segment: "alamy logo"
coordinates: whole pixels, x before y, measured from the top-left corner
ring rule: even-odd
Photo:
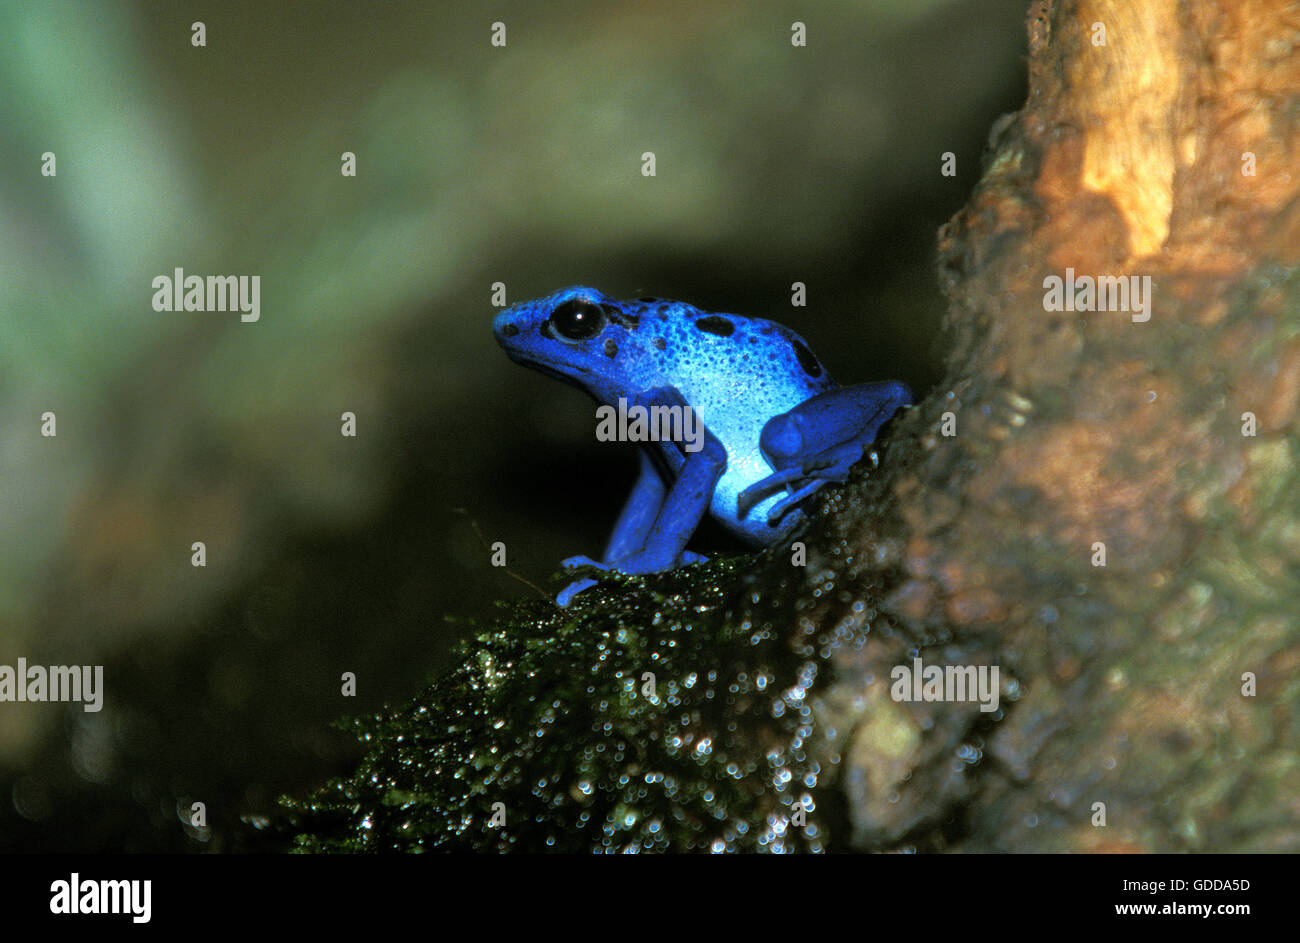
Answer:
[[[698,452],[703,446],[703,425],[694,411],[689,406],[673,405],[656,405],[648,407],[639,404],[630,406],[625,398],[619,397],[618,406],[602,405],[596,409],[598,423],[596,433],[598,441],[660,442],[665,441],[682,442],[685,452]]]
[[[54,914],[131,914],[134,923],[149,923],[151,916],[151,880],[81,880],[78,872],[73,872],[68,881],[61,880],[53,881],[50,887],[51,892],[50,911]]]
[[[1132,322],[1144,322],[1150,320],[1151,288],[1151,276],[1076,276],[1074,268],[1067,268],[1065,276],[1049,275],[1043,281],[1044,294],[1043,306],[1046,311],[1101,311],[1132,312]]]
[[[998,666],[952,665],[941,667],[937,665],[923,665],[920,657],[913,659],[912,668],[900,664],[891,669],[891,696],[896,702],[958,702],[979,701],[981,712],[992,712],[998,709],[1000,690],[1000,674]]]
[[[153,311],[240,311],[242,322],[257,322],[260,317],[260,276],[235,275],[217,276],[185,275],[183,269],[178,267],[171,276],[161,275],[154,278],[151,283],[155,291],[152,301]]]
[[[97,712],[101,710],[103,697],[103,666],[28,666],[25,657],[18,657],[16,667],[0,664],[0,701],[28,702],[83,702],[84,712]]]

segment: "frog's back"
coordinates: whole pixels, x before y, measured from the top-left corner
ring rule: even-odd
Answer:
[[[637,318],[637,331],[648,339],[654,354],[653,376],[676,387],[727,451],[727,466],[715,490],[710,510],[722,524],[740,536],[757,544],[771,544],[780,529],[768,528],[765,511],[777,496],[759,505],[743,522],[735,519],[737,497],[745,488],[767,476],[772,470],[759,445],[765,423],[821,392],[837,385],[800,336],[784,326],[765,319],[704,312],[684,303],[643,299],[626,305],[626,311]]]
[[[739,412],[775,414],[836,385],[802,338],[786,327],[770,320],[727,314],[706,313],[686,303],[654,299],[621,303],[625,313],[635,319],[635,329],[652,352],[646,375],[670,379],[699,411],[716,413]]]

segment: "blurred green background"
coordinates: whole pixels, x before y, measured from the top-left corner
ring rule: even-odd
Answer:
[[[491,283],[505,282],[510,303],[584,283],[617,297],[673,296],[710,310],[776,318],[801,333],[841,383],[899,377],[923,394],[941,380],[941,306],[933,269],[936,230],[966,199],[993,121],[1023,103],[1024,0],[481,3],[9,2],[0,5],[0,484],[0,664],[104,664],[105,706],[0,703],[0,851],[258,850],[279,847],[258,821],[281,791],[300,791],[345,768],[356,747],[329,720],[406,699],[445,664],[449,645],[494,614],[493,600],[531,591],[490,562],[482,539],[505,541],[513,571],[544,584],[566,554],[598,553],[635,473],[631,449],[595,442],[591,407],[581,393],[509,363],[491,339]],[[192,274],[260,274],[262,319],[246,325],[233,313],[154,312],[151,280],[180,266]],[[808,284],[808,307],[790,308],[791,282]],[[208,828],[189,825],[191,802],[207,804]],[[341,412],[357,413],[357,438],[339,435]],[[358,674],[358,696],[340,696],[342,672]],[[207,543],[207,567],[190,566],[193,541]],[[39,435],[43,412],[57,414],[57,438]],[[792,22],[807,24],[807,48],[790,45]],[[342,152],[357,154],[357,177],[340,176]],[[57,177],[40,176],[43,152],[57,154]],[[641,176],[642,152],[656,153],[657,177]],[[957,155],[957,176],[940,176],[943,151]],[[193,21],[205,22],[207,47],[191,46]],[[507,46],[489,44],[495,21],[506,23]],[[701,550],[725,545],[718,531],[703,530]]]

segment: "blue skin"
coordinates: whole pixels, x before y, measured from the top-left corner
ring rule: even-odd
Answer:
[[[690,406],[705,428],[702,447],[693,452],[672,441],[638,444],[641,474],[616,524],[601,562],[581,555],[562,561],[565,568],[589,566],[631,574],[656,572],[707,559],[684,548],[706,512],[747,543],[767,547],[791,535],[805,519],[797,505],[828,482],[842,482],[871,445],[880,427],[901,407],[912,404],[911,389],[897,380],[838,387],[798,335],[773,321],[729,315],[710,315],[685,303],[656,299],[617,302],[592,288],[574,287],[505,309],[494,319],[494,335],[511,359],[581,387],[602,404],[618,407],[619,398],[644,406]],[[556,602],[563,607],[596,580],[579,578],[560,593]]]

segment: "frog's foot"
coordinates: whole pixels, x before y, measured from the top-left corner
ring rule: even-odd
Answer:
[[[569,605],[575,595],[596,584],[598,580],[589,577],[578,579],[569,584],[557,595],[556,600],[557,605],[563,608]],[[612,568],[608,565],[584,555],[578,555],[563,560],[561,564],[562,568],[569,570],[585,566],[607,571]]]
[[[575,596],[590,587],[596,585],[597,581],[589,578],[585,578],[574,581],[564,588],[556,597],[556,603],[559,607],[563,608],[567,607]]]
[[[813,463],[775,473],[749,487],[738,496],[738,511],[742,520],[753,507],[780,489],[789,486],[793,490],[770,508],[767,514],[767,523],[773,527],[793,508],[828,482],[842,483],[847,480],[851,467],[861,455],[861,449],[849,446],[841,449],[835,461],[829,462],[823,457]]]
[[[787,512],[821,487],[828,481],[844,481],[844,477],[836,477],[810,481],[787,496],[773,506],[768,513],[767,523],[771,526],[775,526]]]
[[[737,498],[737,515],[740,520],[745,520],[752,508],[791,482],[804,477],[807,473],[803,468],[797,467],[775,472],[743,490]]]
[[[699,562],[700,556],[692,553],[688,559],[686,551],[673,551],[670,547],[651,550],[642,550],[612,562],[609,567],[623,573],[635,575],[667,571],[684,562]]]
[[[690,551],[683,550],[676,561],[670,561],[665,564],[659,554],[641,552],[610,563],[598,561],[584,555],[573,556],[562,561],[561,565],[564,569],[569,570],[584,566],[596,568],[605,571],[615,570],[627,574],[636,574],[656,572],[670,569],[677,565],[708,562],[707,556]],[[567,607],[575,595],[598,583],[594,578],[582,578],[570,583],[556,598],[557,606]]]

